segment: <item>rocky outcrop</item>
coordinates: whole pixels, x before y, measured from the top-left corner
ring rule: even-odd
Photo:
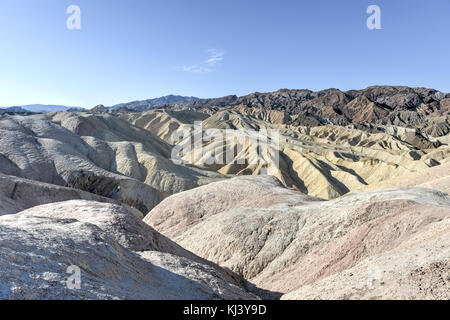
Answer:
[[[71,201],[36,207],[20,213],[0,217],[0,299],[256,299],[257,297],[244,289],[230,273],[189,253],[141,222],[123,206],[85,201]],[[75,281],[79,270],[79,287]]]
[[[144,222],[154,227],[160,232],[173,239],[177,239],[178,237],[186,232],[192,227],[214,215],[236,208],[264,208],[279,204],[292,206],[321,200],[301,194],[301,193],[283,188],[281,184],[277,178],[270,176],[249,176],[233,178],[231,180],[212,183],[208,185],[174,195],[166,199],[154,209],[144,218]]]
[[[154,229],[146,224],[138,217],[125,207],[121,205],[82,200],[70,200],[72,201],[57,202],[39,206],[33,207],[27,210],[22,211],[17,215],[24,216],[32,216],[53,218],[58,219],[74,219],[84,223],[94,224],[108,234],[113,239],[126,248],[135,251],[158,251],[175,254],[181,256],[193,258],[194,256],[154,230]]]
[[[107,177],[99,175],[86,171],[76,172],[75,170],[70,177],[67,182],[68,187],[89,192],[98,195],[116,200],[135,208],[143,213],[147,212],[159,203],[163,198],[162,194],[153,188],[147,186],[143,188],[140,188],[140,183],[131,179],[119,179],[115,177]],[[150,197],[147,195],[153,195]]]
[[[178,104],[184,106],[195,108],[204,108],[217,107],[221,107],[239,104],[239,98],[235,95],[231,95],[223,97],[208,99],[199,99],[199,100],[183,102],[183,103],[179,102]]]
[[[143,111],[168,105],[173,105],[177,104],[190,103],[199,100],[199,98],[174,95],[169,95],[167,96],[139,101],[135,101],[127,103],[118,104],[110,108],[112,110],[116,110],[124,108],[134,111]]]
[[[75,189],[58,186],[6,175],[0,174],[0,215],[13,214],[39,205],[62,201],[73,200],[89,200],[108,203],[118,203],[116,201],[90,193]],[[135,210],[135,213],[139,215]]]
[[[261,287],[274,292],[293,293],[285,298],[345,298],[412,299],[416,298],[433,299],[433,294],[442,299],[448,291],[448,275],[442,272],[448,264],[450,231],[450,196],[428,189],[391,189],[354,194],[331,201],[317,201],[297,192],[287,191],[269,177],[254,177],[244,181],[240,177],[185,192],[168,198],[148,214],[145,221],[187,249],[202,257],[234,271]],[[367,267],[374,270],[376,279],[380,284],[376,292],[367,286],[361,289],[372,275],[367,273]],[[430,270],[425,273],[440,281],[424,284],[425,276],[420,280],[420,270]],[[353,272],[359,286],[353,287],[351,279]],[[407,285],[416,286],[410,290],[406,290]],[[431,288],[424,291],[425,285]],[[333,285],[333,281],[341,281]]]

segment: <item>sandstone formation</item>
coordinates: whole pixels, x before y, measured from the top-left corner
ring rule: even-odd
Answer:
[[[365,125],[347,127],[331,125],[311,127],[290,125],[291,117],[282,111],[250,108],[243,106],[234,107],[216,110],[201,109],[200,112],[186,109],[174,110],[153,110],[142,113],[125,114],[121,116],[136,125],[158,136],[169,144],[173,144],[171,137],[176,129],[193,130],[193,121],[199,121],[205,133],[209,129],[219,130],[222,135],[231,130],[243,136],[251,137],[262,130],[279,132],[279,161],[278,170],[272,173],[286,186],[323,199],[332,199],[345,194],[388,179],[397,178],[409,173],[419,172],[444,162],[448,159],[450,152],[448,144],[441,143],[415,130],[397,126]],[[182,157],[186,164],[207,168],[226,176],[264,174],[264,166],[251,163],[250,145],[240,149],[238,141],[219,139],[205,140],[201,149],[194,149]],[[207,159],[211,154],[224,161],[226,150],[242,150],[234,152],[231,164],[227,162],[208,164]],[[190,135],[177,145],[186,145],[191,142]],[[237,164],[238,159],[245,159],[245,164]]]
[[[447,160],[445,163],[441,165],[417,172],[410,173],[393,179],[388,179],[382,182],[367,186],[362,189],[366,190],[374,190],[387,188],[423,187],[440,191],[447,194],[450,194],[450,161]]]

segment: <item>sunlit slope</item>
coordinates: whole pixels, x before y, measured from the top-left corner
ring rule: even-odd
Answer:
[[[49,114],[26,117],[18,116],[10,116],[0,118],[0,172],[38,181],[77,188],[121,201],[137,208],[146,213],[166,196],[223,178],[220,174],[195,168],[176,165],[170,160],[171,146],[156,136],[112,115],[95,115],[84,113],[57,112]]]
[[[175,110],[156,110],[124,116],[138,126],[158,135],[168,143],[173,145],[172,134],[178,129],[193,128],[195,120],[205,129],[233,130],[245,135],[253,135],[262,130],[276,130],[280,133],[279,146],[279,170],[272,174],[281,180],[285,186],[299,190],[308,194],[326,199],[332,199],[356,189],[405,175],[412,172],[418,172],[437,165],[449,157],[450,149],[415,130],[391,126],[363,127],[326,125],[313,127],[297,126],[290,124],[292,117],[280,111],[238,106],[224,109],[201,109],[201,112],[190,109]],[[193,149],[191,153],[183,157],[186,162],[199,166],[205,166],[224,175],[254,175],[263,173],[263,166],[251,163],[249,145],[239,148],[237,140],[213,140],[202,143],[202,149]],[[208,165],[206,159],[211,153],[221,159],[225,159],[227,150],[236,150],[233,161]],[[246,164],[238,164],[237,159],[246,158]],[[221,149],[223,144],[223,154],[216,151]]]

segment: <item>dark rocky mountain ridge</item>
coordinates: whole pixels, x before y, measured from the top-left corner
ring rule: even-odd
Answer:
[[[416,129],[421,133],[436,137],[440,137],[450,133],[450,94],[427,88],[412,88],[404,86],[373,86],[362,90],[355,90],[343,91],[333,88],[315,92],[307,89],[283,89],[273,92],[263,93],[257,92],[240,97],[233,95],[217,98],[200,99],[191,97],[171,96],[122,104],[110,108],[100,105],[90,111],[94,113],[120,113],[137,112],[155,108],[161,108],[184,107],[198,109],[203,109],[207,108],[212,110],[243,105],[248,107],[285,112],[290,118],[290,124],[297,126],[306,126],[310,127],[330,124],[342,126],[356,125],[360,128],[367,127],[372,130],[374,126],[395,126]]]
[[[282,111],[292,116],[292,125],[316,126],[325,124],[346,125],[366,123],[381,125],[391,125],[418,129],[422,132],[434,136],[442,136],[450,133],[450,94],[441,92],[437,90],[424,88],[413,88],[402,86],[375,86],[360,90],[342,91],[338,89],[328,89],[316,92],[309,90],[296,90],[282,89],[275,92],[263,93],[256,92],[242,97],[230,96],[214,99],[203,99],[181,103],[183,107],[203,108],[226,107],[230,106],[243,105],[250,107]]]
[[[174,95],[170,95],[166,96],[157,98],[144,100],[140,101],[136,101],[125,103],[115,105],[108,109],[113,109],[113,110],[126,108],[134,111],[143,111],[164,106],[165,105],[171,105],[179,103],[187,103],[199,100],[199,98]]]

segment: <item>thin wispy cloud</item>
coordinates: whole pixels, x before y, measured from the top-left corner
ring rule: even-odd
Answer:
[[[202,62],[198,64],[183,67],[183,71],[187,72],[198,73],[208,73],[216,71],[216,67],[224,60],[225,52],[215,49],[211,49],[207,51],[208,56],[207,59]]]
[[[215,65],[224,60],[224,55],[226,54],[222,51],[219,51],[215,49],[210,49],[212,50],[208,50],[209,58],[203,63],[210,65]]]

